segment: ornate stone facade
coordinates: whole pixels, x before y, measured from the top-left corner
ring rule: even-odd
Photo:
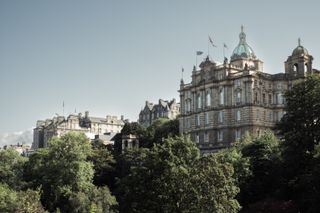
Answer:
[[[100,138],[102,134],[110,135],[110,133],[119,133],[123,127],[125,123],[123,116],[119,119],[115,116],[109,116],[109,115],[104,118],[94,117],[90,117],[87,110],[84,117],[81,113],[77,114],[79,115],[71,114],[66,118],[63,116],[58,116],[51,119],[46,119],[45,121],[39,120],[33,134],[34,137],[32,147],[34,149],[40,148],[48,146],[48,141],[54,136],[60,136],[66,133],[71,131],[82,132],[90,139]]]
[[[175,119],[180,112],[180,104],[176,103],[176,99],[174,99],[170,101],[159,99],[159,100],[158,104],[154,104],[147,101],[146,102],[144,109],[140,111],[139,115],[139,119],[138,122],[144,126],[147,127],[151,125],[153,121],[159,118],[162,118]]]
[[[246,35],[242,29],[240,35],[240,42],[233,52],[230,63],[226,58],[223,64],[219,64],[206,58],[199,66],[199,70],[194,67],[192,74],[192,82],[186,85],[181,79],[180,90],[180,101],[181,107],[180,128],[180,132],[190,134],[193,141],[197,143],[202,153],[211,152],[215,150],[227,147],[232,143],[239,139],[247,132],[258,135],[275,126],[276,122],[280,120],[285,112],[284,109],[285,100],[283,95],[292,85],[295,80],[300,79],[311,73],[319,73],[319,71],[312,68],[312,57],[304,47],[299,43],[285,63],[285,73],[271,74],[263,72],[263,62],[257,58],[252,49],[246,42]]]

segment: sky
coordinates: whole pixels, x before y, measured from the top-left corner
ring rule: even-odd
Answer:
[[[196,51],[204,51],[204,55],[198,57],[198,63],[208,54],[208,34],[218,48],[209,47],[210,58],[218,62],[223,62],[223,43],[227,44],[226,56],[230,57],[239,40],[240,25],[244,25],[248,43],[253,49],[257,57],[264,62],[264,71],[270,73],[284,72],[284,62],[296,46],[299,36],[303,44],[314,58],[314,68],[320,68],[320,30],[319,26],[320,14],[318,10],[320,6],[319,1],[275,0],[264,1],[250,0],[232,1],[196,0],[91,0],[57,0],[53,1],[33,0],[0,0],[0,140],[9,134],[17,134],[25,131],[29,132],[35,125],[37,120],[51,118],[56,114],[63,114],[63,101],[65,105],[65,114],[89,110],[91,115],[103,117],[107,115],[122,115],[135,122],[146,100],[157,102],[159,98],[166,99],[179,98],[178,90],[181,77],[181,67],[185,68],[184,79],[185,83],[191,82],[191,70],[196,61]]]

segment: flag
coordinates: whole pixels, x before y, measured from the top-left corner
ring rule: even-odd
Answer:
[[[203,52],[201,51],[196,51],[196,55],[198,55],[198,56],[203,54]]]
[[[228,49],[228,47],[224,42],[223,47],[227,49]]]
[[[213,47],[217,47],[217,46],[213,44],[213,41],[209,35],[208,37],[209,41]]]

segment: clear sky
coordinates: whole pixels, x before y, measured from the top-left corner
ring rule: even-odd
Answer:
[[[52,1],[34,0],[0,0],[0,7],[0,134],[26,130],[32,128],[38,119],[51,118],[56,113],[62,114],[62,103],[65,102],[65,114],[77,111],[89,110],[91,115],[104,116],[108,114],[123,116],[135,121],[146,100],[156,102],[159,98],[168,99],[179,97],[178,91],[181,74],[181,67],[185,67],[185,82],[190,82],[191,68],[195,63],[195,51],[200,50],[207,52],[208,34],[212,37],[218,48],[210,48],[211,57],[216,61],[223,61],[222,45],[224,41],[228,46],[227,54],[229,58],[233,48],[237,45],[240,26],[244,25],[248,43],[263,62],[265,71],[270,73],[285,72],[283,63],[297,45],[297,40],[300,36],[303,44],[314,57],[314,67],[320,68],[320,54],[319,1],[273,0],[264,1],[252,0],[232,1],[196,0],[105,0],[101,1],[77,0],[56,0]]]

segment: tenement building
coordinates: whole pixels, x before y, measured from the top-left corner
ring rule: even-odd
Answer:
[[[93,117],[89,116],[89,112],[87,110],[84,116],[80,113],[77,115],[71,114],[66,118],[63,116],[58,116],[51,118],[53,119],[39,120],[37,121],[36,128],[34,128],[33,137],[33,141],[32,148],[34,149],[46,147],[48,146],[48,141],[54,136],[60,137],[68,132],[73,131],[78,132],[82,132],[90,139],[101,138],[99,139],[107,138],[111,135],[113,135],[120,132],[126,122],[123,116],[119,119],[115,116],[108,115],[105,117]],[[110,143],[107,140],[106,143]]]
[[[247,43],[245,34],[242,27],[239,37],[240,39],[239,43],[235,48],[229,62],[226,58],[223,64],[219,64],[207,58],[199,65],[200,69],[194,67],[192,73],[192,79],[191,83],[186,84],[181,79],[180,90],[180,102],[181,106],[180,127],[180,132],[190,134],[192,140],[197,143],[202,153],[212,152],[217,149],[227,147],[232,143],[238,140],[247,132],[258,135],[275,126],[276,122],[280,120],[285,112],[284,109],[285,99],[283,95],[292,85],[295,80],[300,79],[311,73],[319,73],[319,71],[312,68],[313,57],[308,52],[301,44],[300,39],[297,46],[285,62],[285,73],[270,74],[263,72],[263,63],[255,54],[253,50]]]
[[[173,99],[170,101],[159,99],[159,100],[158,104],[154,104],[148,101],[146,101],[145,106],[140,112],[139,114],[139,118],[138,122],[144,126],[147,127],[151,125],[156,119],[161,118],[175,119],[180,113],[180,104],[176,102],[176,99]]]

